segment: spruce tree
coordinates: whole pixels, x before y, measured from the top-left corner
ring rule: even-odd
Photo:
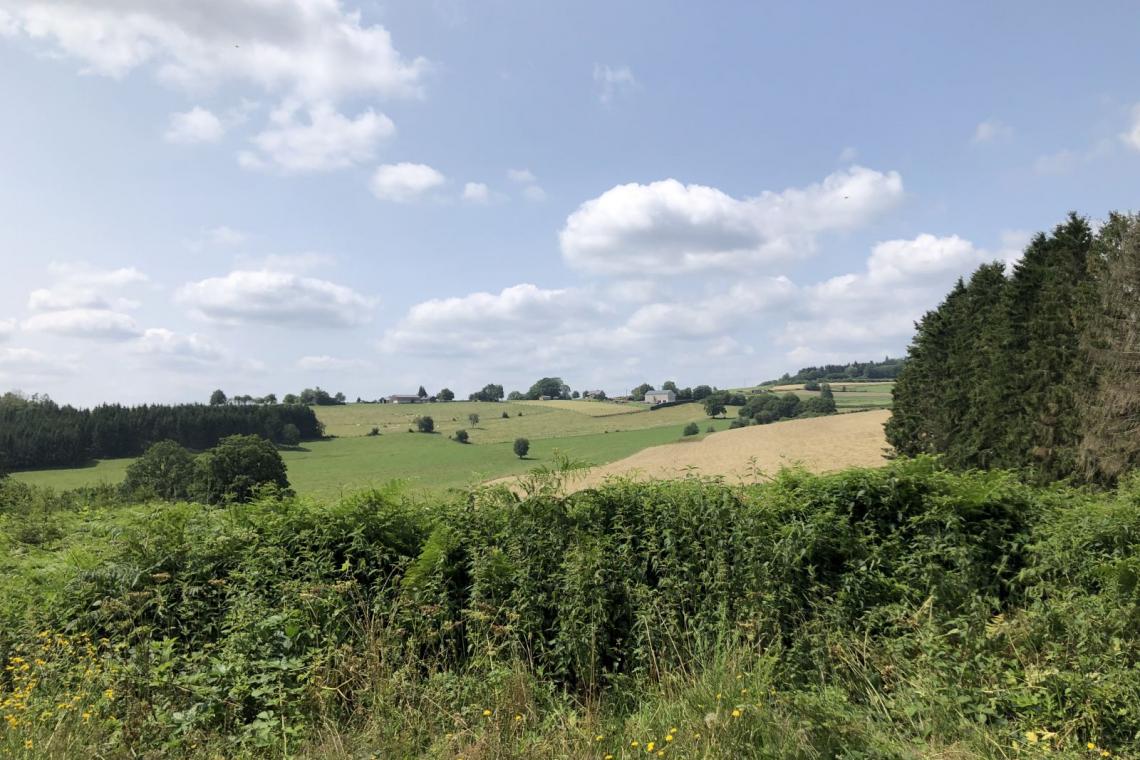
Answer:
[[[1082,347],[1089,359],[1095,379],[1081,405],[1081,436],[1079,459],[1082,474],[1089,479],[1110,484],[1122,475],[1140,464],[1140,216],[1113,214],[1098,234],[1090,262],[1095,294],[1090,303],[1089,317],[1085,320]]]

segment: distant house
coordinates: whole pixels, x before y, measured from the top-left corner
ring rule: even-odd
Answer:
[[[650,391],[645,394],[645,402],[651,405],[656,405],[664,403],[672,403],[676,401],[676,395],[674,391],[670,390],[664,390],[660,391]]]
[[[587,390],[582,392],[582,398],[605,398],[605,392],[601,390]]]
[[[427,399],[422,399],[417,395],[409,395],[395,394],[387,397],[388,403],[399,404],[412,404],[421,403]]]

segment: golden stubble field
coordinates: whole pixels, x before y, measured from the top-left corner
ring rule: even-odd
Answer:
[[[609,477],[618,476],[640,479],[668,479],[693,474],[724,477],[731,481],[756,481],[787,466],[800,465],[814,472],[829,472],[851,467],[875,467],[885,463],[883,456],[887,444],[882,427],[891,414],[885,410],[870,411],[786,421],[719,432],[698,440],[651,447],[623,459],[588,470],[583,477],[573,479],[568,485],[569,490],[579,490],[597,485]]]

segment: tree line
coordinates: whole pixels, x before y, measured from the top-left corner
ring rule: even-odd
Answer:
[[[1000,262],[983,265],[966,281],[959,280],[941,304],[921,319],[894,389],[894,412],[886,428],[888,441],[900,455],[937,454],[954,468],[1005,468],[1025,471],[1037,481],[1071,478],[1110,483],[1140,463],[1140,216],[1115,213],[1095,232],[1086,218],[1073,214],[1049,233],[1036,235],[1009,276]]]
[[[0,398],[0,470],[18,470],[78,466],[93,459],[138,456],[153,442],[169,440],[187,448],[200,451],[214,446],[223,438],[233,435],[256,435],[271,441],[294,445],[300,441],[321,438],[323,427],[310,407],[299,405],[144,405],[131,407],[115,404],[102,405],[89,409],[61,406],[45,396],[24,397],[9,392]]]
[[[845,365],[833,364],[800,368],[794,375],[786,373],[777,380],[767,382],[764,384],[787,384],[817,381],[834,381],[887,380],[896,378],[905,364],[906,357],[898,358],[885,357],[883,361],[853,362]]]

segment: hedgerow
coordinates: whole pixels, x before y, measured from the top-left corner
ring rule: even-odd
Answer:
[[[1004,473],[950,473],[921,458],[823,477],[787,470],[765,485],[741,486],[697,478],[647,483],[618,481],[572,495],[537,481],[524,493],[497,486],[423,501],[395,488],[362,492],[331,504],[277,497],[224,508],[187,504],[95,509],[72,500],[52,514],[66,537],[59,546],[28,547],[14,539],[37,514],[31,491],[0,485],[5,569],[29,591],[0,608],[3,712],[15,718],[0,729],[0,752],[45,756],[100,752],[103,756],[522,757],[631,757],[662,752],[671,757],[1002,757],[1043,752],[1079,757],[1140,751],[1140,478],[1110,492],[1033,488]],[[98,541],[100,556],[69,564],[67,541]],[[83,651],[72,657],[60,637]]]

